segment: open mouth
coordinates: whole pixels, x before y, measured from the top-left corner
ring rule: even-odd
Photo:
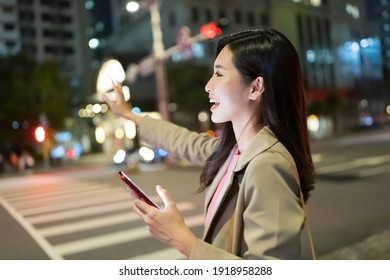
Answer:
[[[210,100],[209,102],[213,104],[215,104],[209,109],[212,111],[216,109],[219,105],[220,104],[219,100],[214,99],[210,99]]]

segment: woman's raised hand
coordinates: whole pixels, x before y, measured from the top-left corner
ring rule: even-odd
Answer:
[[[116,100],[114,101],[109,98],[108,95],[104,94],[102,98],[104,102],[108,104],[108,105],[112,111],[114,113],[119,116],[123,117],[132,121],[136,123],[137,124],[140,117],[132,112],[132,108],[130,104],[129,103],[125,101],[122,90],[122,84],[118,82],[113,82],[113,88],[115,92],[116,96]]]

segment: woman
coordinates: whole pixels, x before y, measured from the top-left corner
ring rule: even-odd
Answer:
[[[117,102],[104,98],[114,113],[133,121],[139,126],[141,139],[163,148],[194,163],[205,165],[201,175],[199,192],[206,191],[205,212],[205,231],[202,239],[198,239],[185,224],[181,215],[168,192],[160,186],[155,187],[166,207],[159,211],[136,198],[134,202],[134,210],[144,221],[153,236],[178,250],[190,259],[300,259],[300,235],[305,219],[303,205],[314,185],[314,169],[311,157],[306,122],[304,95],[299,59],[294,47],[284,35],[274,29],[265,28],[257,30],[245,31],[223,37],[218,42],[213,75],[205,87],[211,103],[211,118],[213,122],[225,124],[220,138],[212,137],[205,133],[192,132],[170,123],[132,114],[131,108],[123,99],[120,85],[115,85]]]

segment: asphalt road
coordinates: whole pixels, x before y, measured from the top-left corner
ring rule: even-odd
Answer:
[[[0,225],[2,232],[0,239],[0,259],[162,259],[180,259],[184,257],[152,238],[144,226],[131,211],[131,203],[126,192],[125,187],[116,174],[120,168],[109,163],[101,155],[92,158],[84,159],[75,166],[59,169],[36,171],[30,174],[0,177]],[[318,174],[318,181],[308,205],[309,215],[309,224],[312,231],[316,253],[320,257],[343,247],[348,246],[390,228],[390,138],[390,134],[368,135],[361,137],[352,137],[325,142],[313,143],[313,156]],[[194,194],[199,180],[200,169],[190,166],[167,168],[163,166],[147,166],[140,171],[126,170],[135,182],[156,199],[154,186],[160,184],[168,189],[178,204],[187,223],[197,235],[201,236],[203,228],[203,196]],[[303,259],[311,258],[306,231],[303,236]]]

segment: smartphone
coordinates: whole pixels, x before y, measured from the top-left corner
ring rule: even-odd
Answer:
[[[121,179],[135,192],[139,199],[143,200],[144,201],[150,205],[159,209],[159,206],[146,194],[122,171],[119,171],[118,173]]]

